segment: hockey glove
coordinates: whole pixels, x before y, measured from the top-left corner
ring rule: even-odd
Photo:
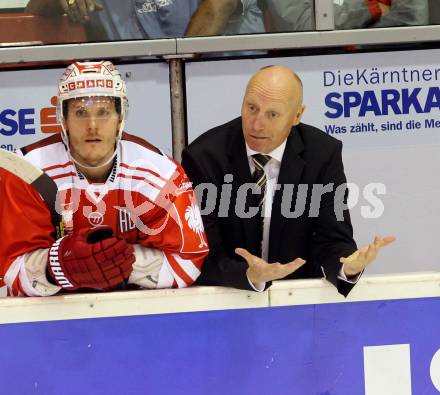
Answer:
[[[121,240],[114,237],[112,228],[107,226],[100,226],[90,229],[82,229],[78,233],[66,236],[56,241],[49,250],[47,270],[49,279],[64,289],[71,291],[81,288],[89,288],[106,290],[118,285],[128,278],[132,271],[132,265],[135,261],[133,245],[127,244],[126,240]]]

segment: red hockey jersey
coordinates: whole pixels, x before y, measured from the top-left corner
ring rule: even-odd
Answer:
[[[140,138],[124,133],[118,145],[115,163],[107,181],[101,184],[91,183],[79,172],[70,158],[60,136],[56,135],[21,149],[26,159],[36,166],[42,169],[56,182],[65,232],[75,232],[81,229],[104,224],[112,227],[116,235],[138,246],[133,274],[130,278],[129,282],[144,286],[141,269],[142,249],[154,249],[162,252],[162,262],[156,288],[183,287],[192,284],[199,275],[203,261],[208,252],[208,248],[199,209],[190,183],[182,167]]]
[[[9,294],[14,295],[28,294],[23,289],[20,279],[24,274],[21,257],[26,253],[39,249],[48,249],[54,241],[55,228],[51,221],[51,212],[38,192],[30,185],[6,169],[0,167],[0,216],[3,230],[0,245],[0,287],[8,285]]]

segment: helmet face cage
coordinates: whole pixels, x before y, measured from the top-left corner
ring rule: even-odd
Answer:
[[[58,90],[57,113],[57,120],[61,123],[63,132],[62,133],[63,140],[68,144],[68,137],[65,128],[65,121],[63,111],[63,103],[68,100],[76,98],[96,96],[103,96],[112,97],[119,99],[121,108],[121,118],[120,127],[118,133],[120,139],[128,111],[128,101],[126,93],[126,84],[122,79],[120,73],[110,61],[101,61],[99,62],[75,62],[67,67],[59,83]]]

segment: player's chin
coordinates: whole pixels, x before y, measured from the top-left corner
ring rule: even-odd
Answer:
[[[89,152],[88,154],[83,156],[87,164],[91,166],[95,166],[103,162],[105,158],[105,155],[101,153],[93,152]]]

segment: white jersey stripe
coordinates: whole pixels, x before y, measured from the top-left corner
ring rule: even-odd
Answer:
[[[59,179],[62,179],[74,177],[78,174],[77,173],[72,171],[73,172],[69,172],[56,175],[48,174],[51,178],[55,181]]]
[[[8,289],[10,294],[12,295],[12,291],[13,285],[16,279],[19,274],[21,266],[24,264],[24,260],[23,256],[18,256],[9,267],[4,276],[3,280],[6,285]]]
[[[69,166],[56,168],[48,169],[50,168],[43,168],[42,170],[48,174],[49,176],[53,178],[60,175],[70,173],[77,174],[76,171],[75,167],[71,164]]]
[[[127,190],[127,201],[130,194],[130,191],[136,192],[142,195],[154,203],[161,190],[144,181],[140,181],[119,177],[119,183],[107,183],[106,185],[108,188],[108,192],[114,190],[122,190],[123,196]],[[64,178],[55,179],[59,191],[65,191],[71,189],[81,190],[83,191],[87,190],[88,182],[84,180],[84,184],[78,183],[72,184],[71,180],[68,176],[68,180]]]
[[[152,181],[142,176],[138,176],[131,174],[126,174],[121,172],[116,175],[116,179],[119,178],[123,178],[131,180],[133,180],[133,183],[140,181],[148,184],[157,189],[160,189],[164,186],[159,186]]]
[[[166,257],[164,257],[164,261],[162,266],[160,270],[157,286],[157,288],[171,288],[173,284],[173,277],[170,271],[169,265],[167,261]]]
[[[160,190],[147,183],[143,181],[133,181],[132,179],[120,178],[119,185],[113,183],[113,185],[109,185],[109,190],[121,189],[126,191],[129,195],[130,191],[137,192],[143,195],[151,201],[154,202],[159,194]]]
[[[127,164],[131,167],[138,168],[148,168],[152,175],[157,174],[164,180],[169,180],[176,170],[177,166],[171,159],[166,156],[150,150],[130,141],[122,140],[120,145],[122,154],[121,158],[121,162]]]
[[[164,179],[164,178],[148,169],[141,167],[134,167],[130,166],[125,163],[120,163],[120,171],[125,174],[130,175],[135,175],[141,177],[147,178],[148,179],[153,183],[154,183],[161,187],[165,185],[168,179]]]
[[[157,288],[171,288],[173,284],[174,280],[175,280],[179,288],[183,288],[187,286],[187,285],[175,272],[172,268],[165,254],[164,259],[162,267],[159,276]]]
[[[201,273],[199,269],[195,266],[191,260],[184,259],[180,257],[180,256],[176,254],[172,254],[173,257],[187,274],[189,276],[194,280],[195,280],[199,277]]]
[[[69,166],[73,166],[72,160],[62,164],[58,164],[46,167],[42,169],[45,172],[51,171],[51,170],[63,168],[63,169]]]

